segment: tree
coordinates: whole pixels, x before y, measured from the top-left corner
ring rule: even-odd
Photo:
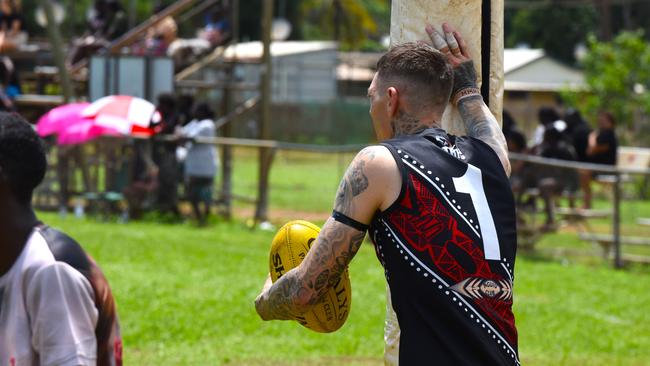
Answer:
[[[375,34],[377,31],[377,24],[366,7],[373,6],[374,10],[381,9],[381,6],[377,0],[306,0],[301,3],[304,19],[307,21],[303,28],[306,38],[328,38],[341,42],[343,49],[359,49],[367,39],[369,34]]]
[[[650,16],[650,1],[644,0],[611,0],[607,1],[597,0],[506,0],[505,22],[506,46],[513,47],[524,44],[534,47],[544,48],[547,53],[558,59],[570,64],[575,63],[574,52],[575,46],[580,43],[586,43],[588,34],[596,34],[600,40],[607,40],[611,34],[616,34],[622,31],[645,30],[646,40],[650,34],[650,24],[647,20]]]
[[[588,53],[583,62],[585,77],[588,90],[576,93],[565,92],[564,96],[569,103],[577,107],[587,116],[593,118],[599,110],[606,110],[614,114],[620,127],[627,127],[618,130],[628,142],[645,143],[650,142],[650,127],[648,123],[650,119],[650,88],[650,44],[645,40],[643,30],[634,32],[621,32],[612,42],[600,42],[593,36],[588,39]]]
[[[559,6],[550,6],[527,9],[519,9],[515,11],[509,10],[506,14],[506,47],[514,47],[524,44],[537,48],[542,48],[550,55],[566,63],[575,64],[574,52],[575,46],[580,43],[584,43],[588,34],[597,31],[598,14],[595,9],[591,7],[568,8]]]

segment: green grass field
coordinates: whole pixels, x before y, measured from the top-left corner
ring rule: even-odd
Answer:
[[[353,286],[352,312],[345,326],[336,333],[324,335],[314,333],[292,322],[261,322],[254,313],[253,300],[261,288],[267,269],[267,252],[273,232],[251,231],[239,222],[217,223],[206,229],[198,229],[190,225],[161,225],[153,223],[101,223],[91,219],[60,218],[52,214],[42,214],[40,218],[76,237],[100,263],[110,280],[118,302],[125,344],[125,365],[380,365],[383,346],[382,331],[385,302],[383,273],[370,245],[364,245],[349,269]],[[650,272],[642,268],[614,272],[608,264],[574,264],[519,255],[517,263],[515,290],[515,311],[520,336],[521,358],[527,365],[650,365]]]
[[[41,219],[73,236],[97,259],[111,282],[117,299],[124,339],[126,365],[382,365],[383,339],[383,322],[385,307],[383,272],[370,244],[363,246],[350,268],[353,291],[352,312],[343,328],[332,334],[317,334],[291,322],[261,322],[254,311],[253,301],[260,290],[268,268],[268,251],[273,232],[249,230],[243,223],[249,216],[250,206],[238,202],[239,218],[231,222],[216,222],[203,230],[188,224],[165,225],[152,222],[103,223],[93,219],[62,218],[54,214],[41,214]],[[556,259],[537,253],[520,253],[517,260],[515,288],[515,312],[519,334],[521,360],[527,365],[650,365],[650,268],[639,266],[617,271],[597,257]],[[282,153],[276,157],[271,176],[271,215],[275,224],[306,215],[320,224],[328,215],[340,176],[353,155],[323,155],[299,153]],[[238,151],[235,163],[235,192],[244,195],[255,195],[256,156],[248,150]],[[578,241],[571,227],[559,233],[545,236],[537,245],[542,249],[576,248],[597,253],[591,244]],[[626,202],[623,212],[623,232],[647,236],[650,232],[634,224],[636,216],[650,217],[650,203]],[[592,224],[597,230],[608,231],[609,220],[597,220]]]

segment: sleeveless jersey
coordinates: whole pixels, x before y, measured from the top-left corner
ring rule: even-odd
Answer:
[[[443,129],[428,129],[418,134],[388,140],[381,144],[389,149],[396,161],[402,176],[402,189],[396,202],[373,218],[369,232],[391,290],[391,298],[401,331],[398,362],[403,365],[518,365],[517,331],[512,311],[516,234],[515,203],[508,179],[497,155],[488,145],[474,138],[449,136]]]

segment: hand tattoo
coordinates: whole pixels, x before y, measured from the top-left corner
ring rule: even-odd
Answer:
[[[269,290],[258,297],[255,302],[256,310],[263,320],[290,320],[295,319],[310,310],[312,306],[318,303],[330,288],[334,287],[352,259],[358,251],[365,237],[365,233],[330,219],[323,228],[316,241],[300,266],[289,271],[275,282]]]
[[[454,79],[452,91],[452,98],[459,91],[464,89],[471,88],[477,88],[477,76],[473,61],[469,60],[461,63],[454,68]]]
[[[505,171],[508,176],[510,175],[510,163],[508,157],[507,143],[500,127],[480,95],[462,98],[458,104],[458,108],[465,125],[467,131],[467,135],[482,140],[494,150],[499,158]]]

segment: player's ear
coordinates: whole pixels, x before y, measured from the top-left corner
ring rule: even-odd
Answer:
[[[399,91],[394,87],[389,87],[387,90],[387,109],[388,114],[391,119],[395,117],[399,111],[399,105],[398,107],[399,99]]]

